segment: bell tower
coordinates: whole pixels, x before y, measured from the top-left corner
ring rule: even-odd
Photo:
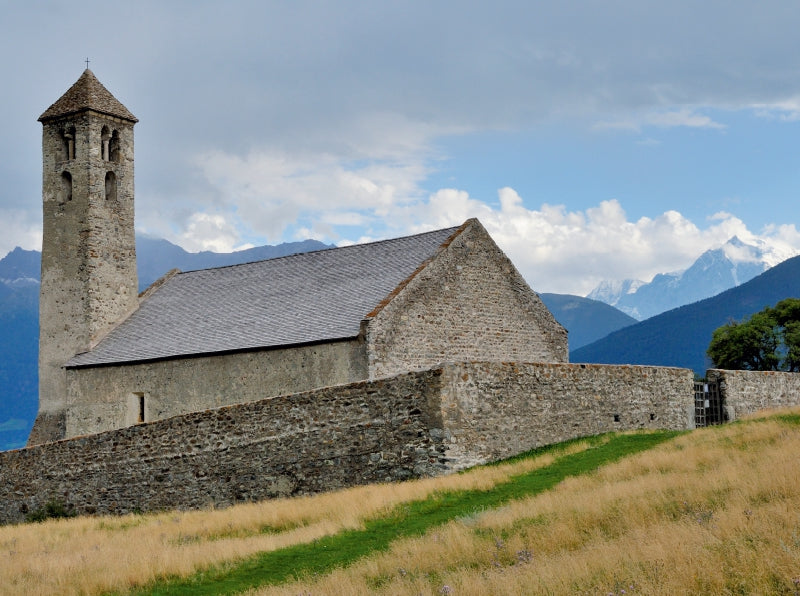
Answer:
[[[64,438],[66,407],[66,376],[64,365],[72,357],[89,349],[138,305],[138,285],[135,249],[134,214],[134,125],[138,120],[86,69],[74,85],[38,118],[43,126],[42,148],[43,160],[43,237],[41,271],[39,367],[39,411],[28,445]]]

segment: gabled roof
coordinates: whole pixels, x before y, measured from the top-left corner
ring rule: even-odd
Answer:
[[[464,226],[378,242],[323,250],[245,264],[176,274],[143,299],[137,311],[108,334],[93,350],[76,356],[67,363],[67,367],[78,367],[117,364],[323,342],[358,337],[362,320],[385,301],[436,254],[441,247],[462,230]]]
[[[89,110],[121,118],[135,123],[139,120],[122,104],[100,83],[91,70],[86,69],[81,76],[64,94],[41,115],[38,120],[43,121],[83,111]]]

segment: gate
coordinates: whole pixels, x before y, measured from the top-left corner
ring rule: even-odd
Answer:
[[[714,382],[700,381],[694,383],[695,405],[695,424],[697,428],[702,427],[721,424],[725,422],[726,418],[718,383]]]

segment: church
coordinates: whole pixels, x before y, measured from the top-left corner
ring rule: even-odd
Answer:
[[[301,254],[247,264],[188,272],[172,271],[138,295],[134,223],[134,126],[138,119],[88,71],[38,118],[43,127],[43,238],[40,306],[39,411],[28,445],[33,445],[123,428],[216,408],[362,381],[372,381],[449,362],[568,362],[567,334],[478,221],[472,218],[459,226],[401,238]]]

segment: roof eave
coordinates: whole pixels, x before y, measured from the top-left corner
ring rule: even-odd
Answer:
[[[140,121],[136,117],[131,115],[130,117],[89,107],[85,107],[79,109],[51,115],[47,116],[47,111],[36,120],[42,123],[55,120],[63,119],[85,112],[94,112],[94,113],[130,122],[134,124]]]
[[[285,349],[292,349],[331,343],[336,343],[359,340],[361,335],[324,339],[302,342],[269,346],[261,346],[240,348],[210,352],[179,354],[133,360],[79,364],[70,365],[69,361],[63,368],[73,370],[122,366],[129,366],[185,359],[193,359],[207,357],[214,357],[263,351],[273,351]],[[78,353],[74,358],[82,355]]]

